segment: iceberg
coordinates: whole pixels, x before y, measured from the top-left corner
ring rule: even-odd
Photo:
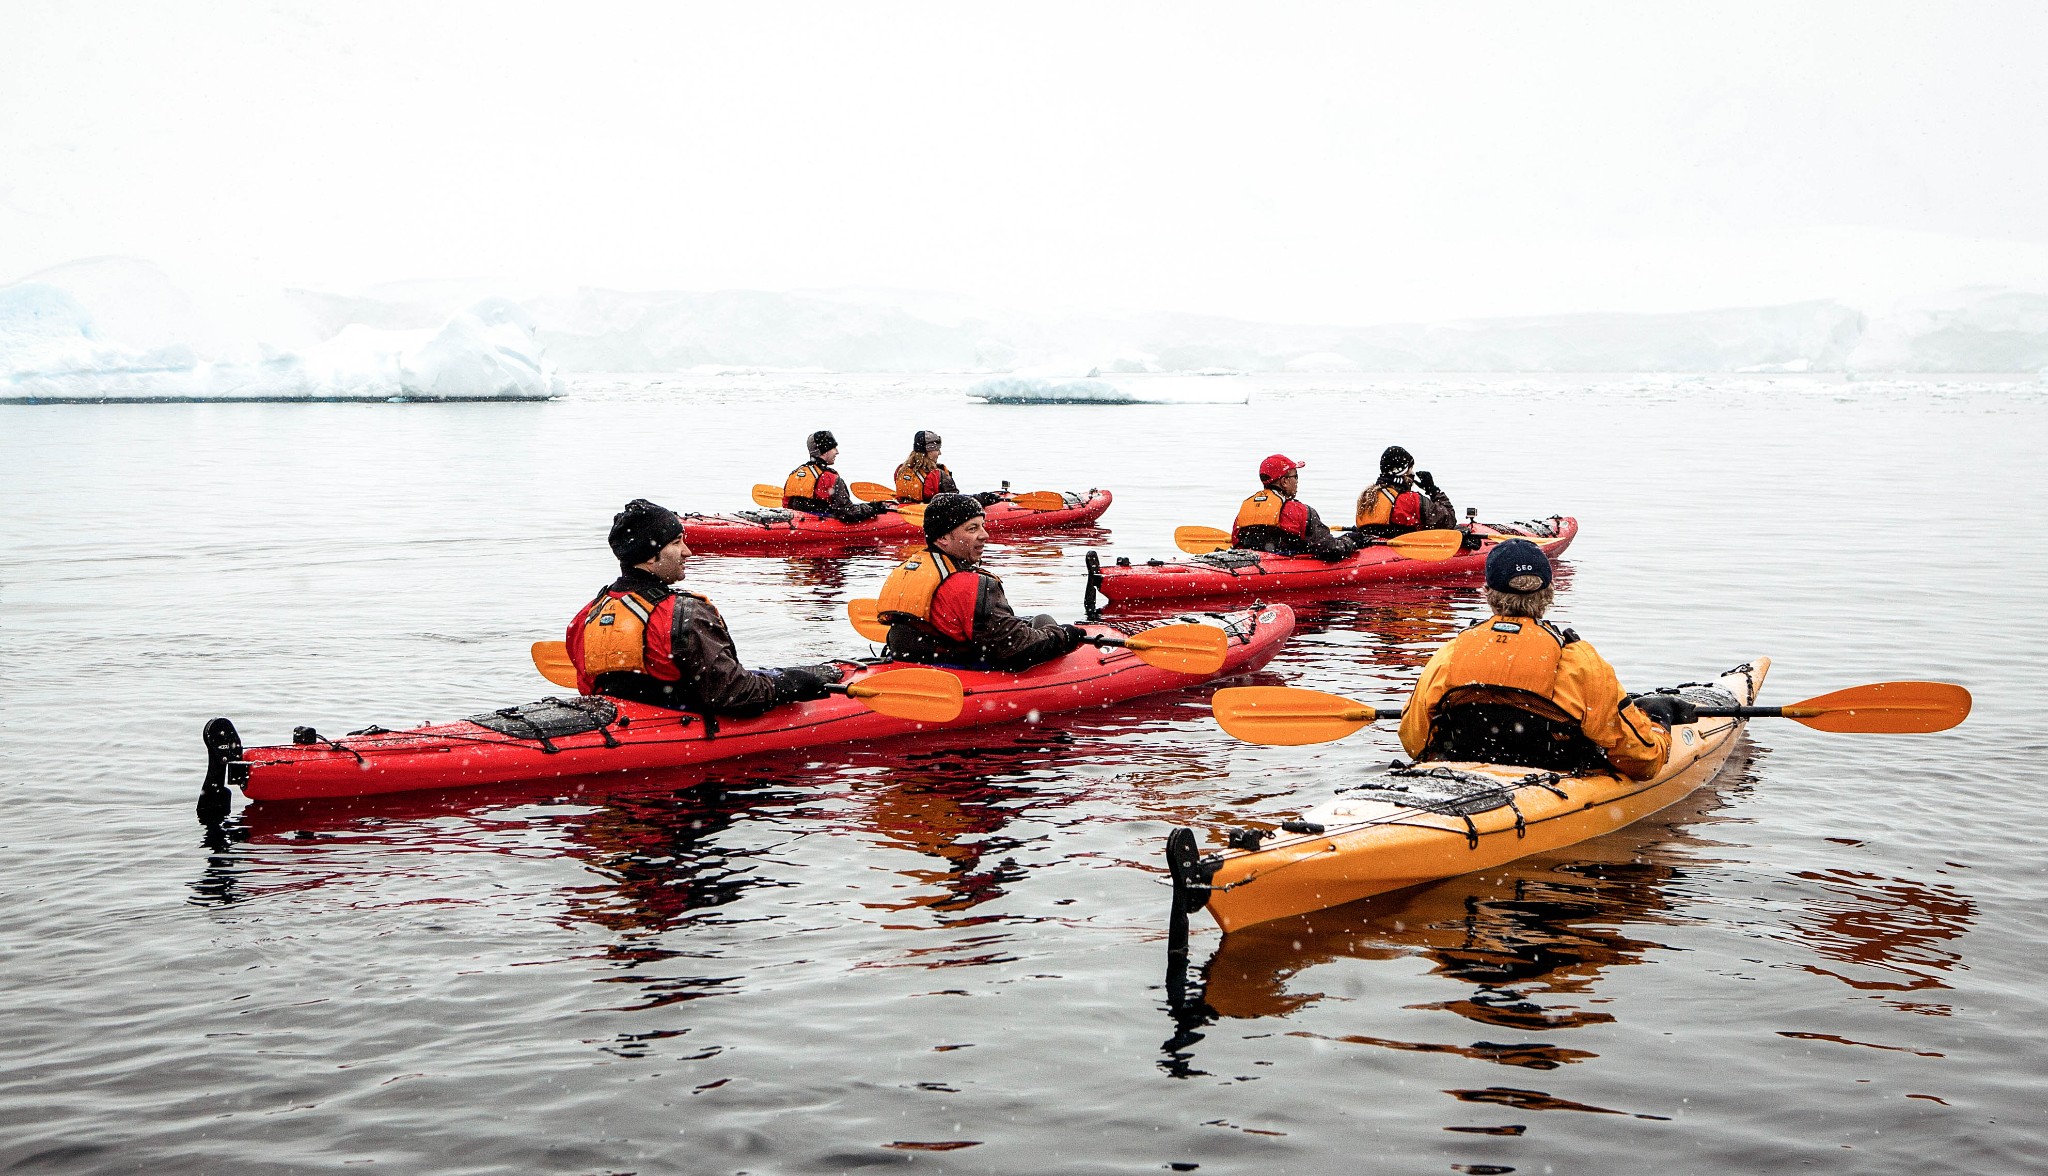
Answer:
[[[993,404],[1242,404],[1249,401],[1250,386],[1225,376],[1184,376],[1153,374],[1122,374],[1111,380],[1092,373],[1089,377],[1060,379],[1032,376],[1001,376],[981,380],[967,388],[966,396]]]
[[[0,401],[395,399],[463,400],[538,399],[561,394],[564,386],[539,351],[531,316],[519,303],[488,297],[423,329],[392,329],[352,323],[323,334],[315,317],[281,303],[260,309],[261,330],[228,330],[155,267],[131,259],[107,258],[77,262],[0,287]]]

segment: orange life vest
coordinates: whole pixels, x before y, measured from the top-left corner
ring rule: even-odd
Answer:
[[[1567,637],[1548,622],[1533,618],[1495,616],[1462,632],[1453,642],[1441,680],[1447,694],[1465,687],[1499,687],[1522,692],[1547,701],[1553,698]]]
[[[613,672],[647,672],[645,649],[646,626],[656,606],[635,593],[614,597],[602,592],[586,615],[581,651],[583,671],[592,676]]]
[[[878,596],[878,617],[885,622],[897,619],[929,620],[933,600],[942,584],[960,571],[955,561],[937,551],[921,550],[908,558],[890,573]]]
[[[1274,489],[1263,489],[1249,497],[1241,505],[1232,528],[1234,534],[1249,526],[1264,526],[1276,528],[1298,536],[1306,533],[1306,507],[1290,513],[1285,508],[1293,502]]]
[[[924,502],[937,493],[947,468],[941,464],[928,473],[919,474],[906,463],[898,466],[895,472],[895,490],[898,499],[910,502]]]
[[[1377,485],[1363,495],[1355,517],[1356,526],[1384,526],[1388,525],[1416,527],[1421,525],[1422,497],[1417,491],[1397,491],[1391,486]]]
[[[786,479],[783,490],[784,498],[803,498],[819,500],[828,500],[838,480],[838,474],[808,461],[790,473]]]

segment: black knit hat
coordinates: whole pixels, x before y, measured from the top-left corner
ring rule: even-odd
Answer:
[[[1407,467],[1412,467],[1414,463],[1412,455],[1403,447],[1396,445],[1385,448],[1380,458],[1380,470],[1383,475]]]
[[[913,443],[913,452],[922,453],[927,452],[931,446],[941,444],[942,438],[935,432],[924,430],[920,430],[915,433]]]
[[[1486,587],[1496,591],[1522,593],[1534,592],[1550,586],[1553,579],[1552,567],[1545,553],[1535,544],[1523,539],[1511,539],[1498,544],[1489,552],[1485,562]]]
[[[807,445],[809,456],[814,459],[820,458],[827,452],[838,447],[838,443],[831,430],[819,430],[810,435],[807,439]]]
[[[935,541],[970,520],[985,515],[983,507],[975,497],[960,494],[944,493],[932,498],[926,505],[923,521],[923,529],[928,541]]]
[[[667,545],[683,535],[683,524],[674,512],[644,499],[634,499],[614,516],[608,539],[609,545],[623,568],[631,568],[656,556]]]

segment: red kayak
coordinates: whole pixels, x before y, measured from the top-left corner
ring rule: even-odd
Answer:
[[[330,740],[302,727],[293,744],[243,749],[231,721],[217,718],[207,725],[208,795],[224,814],[228,797],[218,786],[238,783],[251,800],[308,800],[457,787],[679,766],[770,751],[877,739],[925,730],[982,726],[1089,708],[1202,683],[1207,678],[1150,666],[1127,648],[1084,647],[1021,673],[951,670],[963,684],[964,706],[957,719],[934,725],[889,717],[843,695],[778,708],[756,718],[707,721],[700,716],[610,698],[555,698],[458,721],[398,731],[376,729]],[[1235,612],[1182,618],[1225,628],[1230,645],[1219,677],[1257,670],[1270,660],[1294,629],[1294,614],[1283,604]],[[843,663],[851,683],[902,664],[866,659]],[[1127,636],[1169,621],[1085,626],[1098,634]]]
[[[1289,593],[1357,588],[1391,580],[1435,579],[1483,573],[1487,544],[1438,562],[1406,558],[1387,546],[1371,546],[1339,561],[1232,549],[1211,554],[1133,564],[1124,556],[1105,566],[1093,550],[1088,555],[1088,599],[1092,612],[1094,593],[1099,592],[1113,605],[1172,599],[1269,598]],[[1484,537],[1526,537],[1539,541],[1553,559],[1567,548],[1579,530],[1576,518],[1556,516],[1548,520],[1517,525],[1473,524],[1473,532]]]
[[[922,540],[922,530],[892,511],[852,526],[834,519],[789,510],[764,508],[717,515],[683,514],[685,542],[696,552],[749,550],[778,551],[817,546],[877,544],[903,540]],[[997,535],[1045,530],[1091,523],[1106,511],[1114,498],[1109,490],[1092,489],[1085,494],[1062,492],[1067,505],[1055,510],[1032,510],[1004,501],[985,508],[987,530]]]

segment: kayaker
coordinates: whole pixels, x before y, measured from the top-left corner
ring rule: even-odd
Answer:
[[[1541,619],[1553,602],[1552,567],[1540,547],[1517,538],[1496,545],[1486,559],[1486,596],[1492,614],[1437,650],[1426,665],[1402,717],[1399,739],[1417,761],[1445,760],[1496,763],[1566,772],[1616,770],[1632,780],[1648,780],[1662,770],[1670,749],[1670,726],[1697,719],[1693,705],[1672,694],[1625,695],[1610,664],[1573,632]]]
[[[942,448],[942,436],[930,430],[919,430],[914,435],[912,450],[904,462],[897,467],[894,474],[896,497],[899,502],[921,503],[929,501],[942,493],[960,493],[950,469],[938,461]],[[1000,492],[982,492],[972,496],[986,508],[1005,497]]]
[[[999,578],[979,565],[988,538],[982,505],[970,496],[942,493],[927,505],[923,522],[928,547],[904,560],[888,577],[879,595],[878,614],[890,627],[885,652],[896,659],[958,667],[1018,671],[1066,654],[1086,640],[1086,630],[1043,616],[1028,621],[1015,615]]]
[[[1241,504],[1232,528],[1232,545],[1237,548],[1283,554],[1306,554],[1333,561],[1350,556],[1359,549],[1355,540],[1333,534],[1320,518],[1317,511],[1296,499],[1299,477],[1297,471],[1306,465],[1278,453],[1263,460],[1258,469],[1263,488]]]
[[[1405,448],[1395,445],[1384,450],[1380,458],[1380,478],[1359,496],[1354,527],[1365,535],[1384,538],[1424,529],[1452,528],[1457,526],[1456,509],[1446,494],[1437,486],[1431,473],[1414,471],[1414,458]]]
[[[741,666],[722,616],[706,597],[671,587],[684,577],[684,561],[690,554],[680,520],[671,510],[638,498],[615,515],[607,541],[621,566],[621,575],[580,610],[566,631],[566,644],[581,694],[615,697],[712,716],[752,717],[780,705],[826,697],[827,685],[842,678],[840,667],[831,664],[752,671]]]
[[[785,508],[836,519],[843,523],[854,524],[865,522],[891,509],[889,503],[855,503],[846,482],[833,467],[839,448],[833,433],[828,430],[820,430],[807,437],[808,461],[791,472],[786,478],[783,490]]]

